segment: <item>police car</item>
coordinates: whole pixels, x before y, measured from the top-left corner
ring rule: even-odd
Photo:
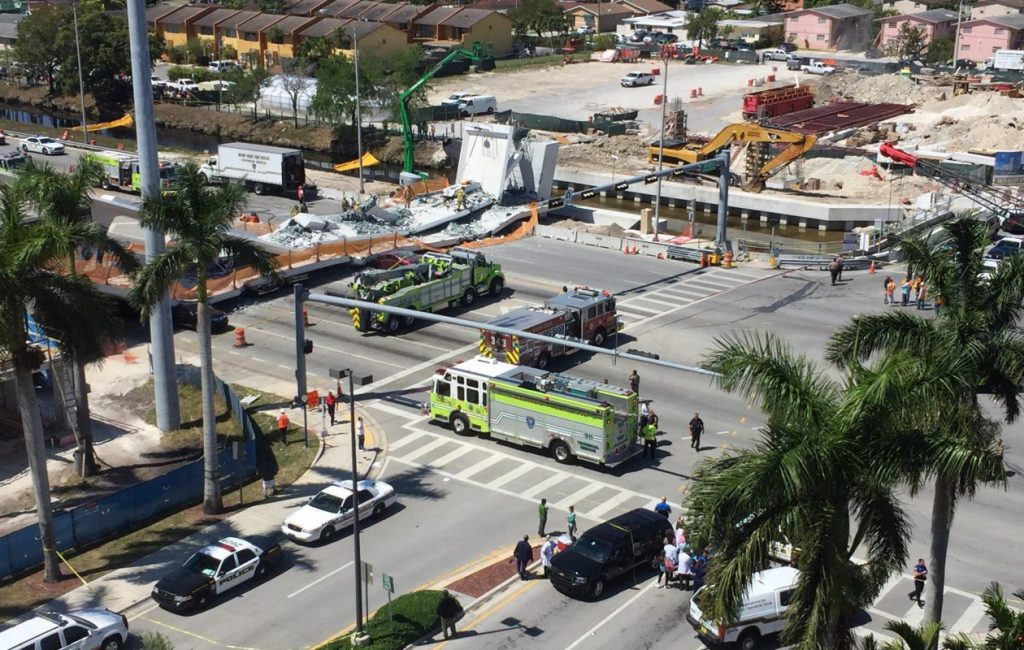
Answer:
[[[241,538],[227,536],[215,544],[204,547],[194,554],[181,566],[157,582],[152,592],[153,599],[164,608],[174,611],[205,608],[219,595],[253,579],[262,579],[281,560],[282,552],[278,543],[264,549]]]
[[[286,519],[281,528],[285,535],[298,542],[330,541],[337,532],[346,528],[352,524],[353,516],[353,503],[358,501],[360,521],[370,517],[378,518],[398,500],[393,487],[384,482],[369,479],[359,481],[354,496],[351,481],[334,483],[316,495],[305,505]]]

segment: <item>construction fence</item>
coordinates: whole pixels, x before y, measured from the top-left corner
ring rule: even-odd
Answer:
[[[54,512],[54,533],[57,551],[61,552],[84,547],[108,540],[142,525],[201,501],[203,494],[203,462],[201,458],[160,476],[75,507]],[[216,378],[216,387],[230,407],[234,418],[241,423],[244,435],[241,441],[219,451],[218,456],[222,488],[227,489],[238,485],[256,475],[258,465],[256,448],[262,434],[228,385]],[[34,523],[0,538],[0,579],[42,566],[43,556],[38,524]]]
[[[592,131],[596,131],[612,135],[623,135],[626,131],[626,124],[622,122],[606,121],[593,122],[591,121],[573,120],[547,115],[514,112],[510,110],[495,113],[495,119],[498,123],[511,125],[530,129],[561,133],[588,133]]]

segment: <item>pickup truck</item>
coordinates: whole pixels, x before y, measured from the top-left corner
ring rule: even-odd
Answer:
[[[629,73],[619,81],[622,87],[627,87],[648,86],[652,85],[655,81],[652,74],[635,71]]]
[[[199,87],[197,82],[190,78],[181,78],[174,82],[169,83],[167,87],[169,89],[184,93],[194,93],[198,91]]]
[[[825,75],[831,74],[835,72],[835,68],[831,66],[828,66],[819,61],[815,61],[807,65],[803,65],[799,68],[808,74]]]
[[[191,556],[183,565],[173,570],[157,582],[152,592],[152,597],[161,607],[174,612],[192,609],[204,609],[219,595],[253,579],[258,580],[263,578],[282,560],[282,552],[279,544],[272,544],[262,548],[241,538],[226,537],[213,544],[202,548]]]

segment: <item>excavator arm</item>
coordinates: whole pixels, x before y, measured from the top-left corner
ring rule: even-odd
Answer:
[[[459,58],[465,58],[479,64],[481,60],[481,48],[476,44],[473,51],[462,49],[453,50],[436,64],[427,71],[409,88],[399,96],[399,109],[403,132],[403,171],[412,173],[414,169],[414,147],[408,103],[411,97],[439,71],[448,63]]]
[[[817,136],[766,127],[756,124],[734,124],[726,127],[706,144],[700,147],[687,146],[664,149],[664,160],[685,164],[691,164],[714,157],[720,150],[736,142],[767,144],[785,144],[789,145],[774,157],[766,161],[760,168],[755,177],[747,180],[747,186],[756,191],[763,189],[765,179],[780,168],[807,153],[816,144]],[[660,148],[652,145],[649,149],[649,162],[657,162]]]

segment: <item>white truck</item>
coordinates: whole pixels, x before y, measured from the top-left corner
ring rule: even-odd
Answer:
[[[835,68],[831,66],[826,65],[820,61],[815,61],[809,64],[800,66],[801,70],[809,74],[824,75],[828,75],[835,72]]]
[[[1024,50],[998,50],[993,54],[991,67],[997,70],[1013,70],[1020,71],[1024,70]]]
[[[200,167],[200,171],[208,184],[219,184],[227,182],[242,182],[248,190],[260,195],[272,190],[287,195],[297,195],[299,188],[303,188],[303,200],[314,198],[316,186],[306,182],[303,154],[302,150],[237,142],[218,146],[217,156],[210,157],[207,163]]]

